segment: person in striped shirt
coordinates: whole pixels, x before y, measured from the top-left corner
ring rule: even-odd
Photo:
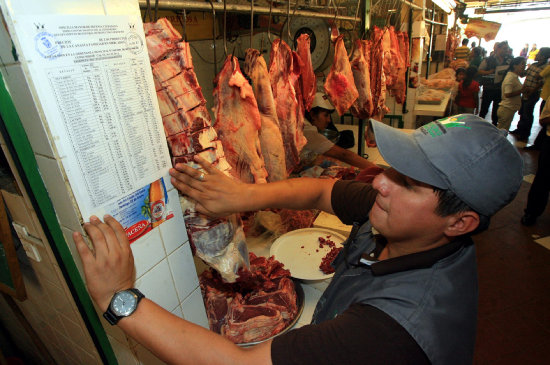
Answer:
[[[467,39],[463,39],[462,42],[462,46],[456,48],[455,51],[455,59],[461,59],[468,60],[470,52],[468,45],[469,40]]]

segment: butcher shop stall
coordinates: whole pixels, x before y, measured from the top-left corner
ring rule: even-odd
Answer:
[[[299,177],[372,180],[386,165],[369,133],[368,121],[372,118],[406,131],[451,113],[457,63],[452,61],[460,32],[455,14],[460,3],[450,0],[303,0],[295,1],[239,0],[205,1],[171,0],[0,0],[3,23],[0,33],[2,182],[0,212],[2,235],[0,315],[12,340],[36,363],[131,363],[152,364],[161,363],[152,353],[106,321],[87,293],[81,262],[72,237],[93,216],[111,215],[121,223],[131,244],[135,262],[136,287],[169,312],[218,333],[241,346],[251,346],[310,322],[315,305],[334,274],[331,265],[351,229],[332,215],[313,210],[270,209],[213,218],[197,212],[195,203],[172,186],[168,170],[179,162],[205,172],[195,159],[198,155],[226,175],[247,184],[264,184]],[[328,140],[372,163],[372,169],[360,169],[327,156],[305,167],[300,156],[307,142],[303,127],[319,93],[332,107],[330,129],[320,131]]]

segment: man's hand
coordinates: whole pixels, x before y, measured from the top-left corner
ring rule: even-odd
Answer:
[[[218,217],[226,216],[232,213],[246,211],[246,198],[245,188],[251,184],[245,184],[235,179],[230,178],[202,158],[195,156],[195,161],[200,164],[204,172],[190,167],[184,164],[177,164],[174,168],[170,169],[171,182],[180,192],[196,201],[196,210],[209,216]]]
[[[89,248],[79,232],[73,232],[73,238],[82,261],[88,290],[93,299],[102,311],[106,311],[115,292],[133,287],[135,273],[133,256],[127,237],[123,228],[113,217],[106,215],[103,223],[97,217],[92,216],[89,223],[84,223],[84,228],[93,243],[95,254]]]

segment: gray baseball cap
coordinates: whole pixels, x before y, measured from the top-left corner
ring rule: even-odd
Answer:
[[[381,155],[395,170],[414,179],[442,189],[447,189],[453,192],[465,203],[480,214],[491,216],[515,198],[523,178],[523,160],[517,150],[506,138],[506,132],[497,128],[482,118],[469,114],[461,114],[431,122],[417,129],[413,133],[409,134],[371,119],[376,142]]]

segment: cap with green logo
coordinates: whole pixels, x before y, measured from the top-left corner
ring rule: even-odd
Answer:
[[[417,129],[413,133],[409,134],[371,119],[376,142],[381,155],[387,163],[399,172],[412,178],[439,188],[451,190],[464,202],[480,214],[491,216],[513,199],[517,193],[523,178],[523,161],[517,150],[506,138],[507,131],[500,130],[482,118],[469,114],[462,114],[431,122]]]

